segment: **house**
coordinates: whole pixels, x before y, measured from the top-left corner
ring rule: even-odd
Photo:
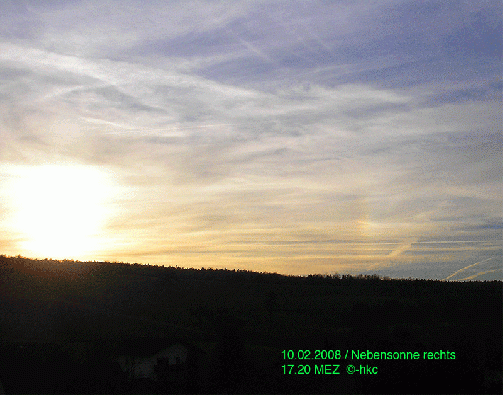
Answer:
[[[158,379],[156,372],[156,366],[159,364],[173,369],[177,367],[181,367],[182,364],[186,364],[189,351],[188,347],[180,343],[174,343],[166,347],[161,348],[155,353],[144,353],[133,352],[119,356],[116,360],[119,364],[122,370],[127,373],[131,379],[136,378],[146,378],[154,380]]]
[[[188,342],[165,339],[153,338],[142,338],[138,339],[131,339],[125,342],[116,351],[116,356],[115,360],[127,376],[130,382],[142,380],[148,380],[160,384],[165,384],[174,385],[178,387],[188,385],[191,380],[197,383],[200,378],[199,374],[201,365],[201,360],[204,356],[205,352]]]

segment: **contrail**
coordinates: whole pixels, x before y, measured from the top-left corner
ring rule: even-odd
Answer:
[[[445,280],[447,280],[451,278],[457,274],[467,269],[475,266],[488,261],[494,258],[495,257],[491,257],[489,258],[484,260],[462,268],[458,270],[444,279]]]
[[[418,240],[415,238],[408,238],[403,242],[393,251],[387,256],[390,257],[395,257],[399,255],[403,252],[411,248],[413,243],[414,243]]]
[[[369,271],[377,267],[381,269],[384,268],[395,266],[398,264],[397,260],[387,260],[388,258],[394,258],[398,256],[405,251],[409,250],[413,246],[411,245],[417,243],[417,238],[410,237],[406,239],[402,242],[392,251],[388,255],[383,256],[386,260],[387,261],[382,262],[378,262],[367,267]],[[398,243],[381,242],[376,243],[371,244],[388,245],[395,245]]]
[[[495,269],[482,272],[480,272],[471,276],[462,279],[456,280],[458,281],[462,281],[467,280],[474,279],[474,278],[487,273],[495,272],[503,270],[503,269],[499,268],[501,269]]]
[[[478,240],[472,240],[474,241],[466,240],[453,240],[449,241],[419,241],[415,243],[420,244],[443,244],[462,243],[482,243],[482,241]]]
[[[270,57],[265,53],[249,42],[239,37],[238,38],[241,42],[243,44],[251,51],[258,55],[261,58],[265,60],[270,63],[274,63]]]

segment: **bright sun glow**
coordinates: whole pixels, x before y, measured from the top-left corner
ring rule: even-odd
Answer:
[[[11,215],[9,223],[12,231],[19,235],[19,246],[26,255],[59,259],[66,258],[81,259],[100,249],[103,239],[100,235],[111,213],[106,205],[112,196],[113,181],[107,173],[98,168],[79,165],[45,165],[41,166],[20,166],[10,171],[10,180],[7,191]]]

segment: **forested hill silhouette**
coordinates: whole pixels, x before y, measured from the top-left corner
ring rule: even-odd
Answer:
[[[312,393],[501,393],[502,339],[502,282],[455,282],[409,279],[396,280],[372,275],[312,275],[304,277],[226,269],[195,269],[109,262],[81,262],[70,260],[40,260],[0,255],[0,378],[6,393]],[[157,375],[139,378],[122,370],[116,360],[125,342],[140,338],[143,345],[149,338],[195,353],[179,364],[160,363],[152,369]],[[400,359],[400,352],[418,353],[419,358]],[[349,364],[363,368],[356,374],[347,374]],[[321,359],[301,359],[315,356],[317,349]]]

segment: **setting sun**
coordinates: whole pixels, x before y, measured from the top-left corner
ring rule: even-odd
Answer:
[[[11,170],[12,177],[8,189],[8,201],[11,211],[9,224],[12,232],[18,235],[18,246],[27,254],[43,257],[60,258],[83,257],[100,249],[101,239],[100,234],[110,214],[107,203],[111,196],[112,181],[107,173],[98,168],[79,165],[45,165],[41,166],[27,166],[17,167]]]

